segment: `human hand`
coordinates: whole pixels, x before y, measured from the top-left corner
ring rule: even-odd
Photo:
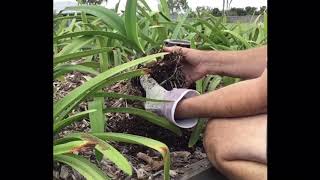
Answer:
[[[186,83],[188,87],[191,84],[195,81],[200,79],[207,74],[207,70],[205,57],[207,53],[206,51],[202,51],[194,49],[191,49],[177,46],[173,46],[171,47],[164,47],[163,50],[167,52],[173,53],[174,52],[179,52],[182,54],[183,58],[181,63],[183,64],[182,70],[186,77]]]

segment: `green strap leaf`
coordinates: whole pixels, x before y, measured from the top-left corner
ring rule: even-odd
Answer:
[[[111,179],[105,175],[98,167],[93,164],[88,160],[80,156],[69,154],[61,155],[63,154],[54,156],[54,160],[67,164],[76,170],[88,180],[102,180]]]
[[[159,53],[155,54],[140,58],[123,64],[110,69],[98,75],[80,86],[72,91],[62,99],[61,99],[54,104],[54,117],[56,117],[64,110],[69,106],[71,105],[75,105],[76,102],[80,102],[85,96],[89,94],[98,87],[108,82],[108,78],[121,72],[129,68],[137,65],[143,63],[153,60],[158,57],[168,54],[169,53]],[[140,74],[144,71],[140,72]]]
[[[251,48],[251,45],[246,41],[248,40],[246,40],[241,36],[235,32],[233,31],[227,30],[223,30],[223,32],[231,34],[235,39],[236,40],[237,39],[247,48]]]
[[[143,53],[145,53],[142,47],[138,38],[138,32],[136,11],[137,7],[137,0],[128,0],[126,4],[125,15],[124,13],[125,19],[125,26],[127,34],[127,37],[137,45]]]
[[[167,17],[171,16],[170,15],[169,8],[167,2],[167,0],[160,0],[160,6],[161,4],[160,8],[161,7],[160,11]]]
[[[144,6],[145,7],[146,7],[148,11],[152,11],[150,7],[148,5],[145,0],[139,0]]]
[[[146,73],[142,70],[137,70],[121,74],[107,79],[102,81],[95,84],[86,91],[82,93],[69,97],[65,100],[59,103],[59,101],[54,104],[54,108],[58,109],[60,112],[55,115],[54,114],[55,121],[59,121],[65,117],[71,110],[83,100],[87,97],[90,97],[92,93],[93,93],[99,90],[104,87],[125,79],[130,79],[130,78],[142,75]],[[64,108],[63,108],[59,106],[64,106]]]
[[[173,132],[179,136],[183,135],[182,134],[181,130],[175,125],[164,118],[159,116],[156,114],[155,113],[140,109],[136,108],[129,107],[127,108],[122,107],[120,108],[107,108],[103,111],[107,113],[111,112],[126,113],[127,113],[139,116],[157,125],[167,129]]]
[[[205,127],[206,123],[206,119],[202,118],[199,118],[198,123],[192,132],[190,136],[190,138],[188,144],[189,149],[190,148],[194,146],[198,141],[200,137],[200,135],[203,131]]]
[[[87,147],[91,147],[96,145],[96,143],[93,143],[89,141],[85,141],[82,140],[78,141],[73,141],[62,144],[56,145],[54,146],[53,153],[54,156],[62,154],[72,153],[78,151],[82,148]]]
[[[216,88],[220,83],[222,81],[222,77],[221,76],[217,76],[217,74],[210,83],[208,87],[208,91],[212,91],[216,89]]]
[[[96,110],[97,109],[92,109],[90,110],[84,111],[76,114],[65,119],[58,121],[56,121],[54,122],[53,131],[55,133],[57,132],[64,127],[73,123],[74,122],[78,121],[89,115],[89,113],[95,112]]]
[[[57,55],[56,53],[56,56],[60,56],[67,55],[71,53],[73,53],[78,51],[84,46],[92,42],[93,40],[93,38],[89,37],[81,37],[79,38],[74,40],[69,44],[64,47],[63,48]]]
[[[171,37],[173,39],[178,39],[178,35],[180,31],[181,33],[181,28],[187,17],[190,11],[187,11],[183,17],[179,22],[174,30],[174,31]]]
[[[114,29],[119,31],[122,35],[126,35],[126,32],[124,24],[121,18],[112,10],[110,10],[101,6],[89,5],[83,5],[81,6],[68,7],[64,9],[66,10],[70,10],[81,11],[91,14],[100,18],[101,18],[102,21]]]
[[[117,150],[109,144],[106,142],[92,135],[85,133],[74,133],[69,135],[66,137],[77,138],[87,141],[94,142],[96,143],[95,149],[99,151],[99,152],[103,154],[103,158],[106,158],[112,161],[113,162],[122,170],[127,174],[130,176],[132,175],[132,168],[130,164],[126,158]]]
[[[85,92],[77,95],[70,103],[70,104],[65,107],[56,117],[55,115],[55,119],[59,120],[63,118],[77,105],[84,99],[87,97],[88,97],[93,93],[99,90],[104,87],[125,79],[129,79],[133,77],[140,76],[146,73],[144,71],[140,69],[141,70],[137,70],[126,73],[121,74],[104,80],[96,84],[92,87],[88,89],[89,90]]]
[[[88,56],[97,54],[103,52],[109,52],[113,49],[111,48],[103,48],[99,49],[96,49],[80,52],[73,53],[65,55],[59,56],[54,57],[54,65],[61,63],[67,62],[67,61],[79,59],[83,57],[87,57]]]
[[[155,102],[173,102],[168,100],[163,100],[153,99],[137,96],[121,94],[112,92],[97,92],[92,95],[96,97],[100,97],[117,98],[121,98],[129,100],[148,101]]]
[[[73,38],[78,36],[102,36],[107,37],[109,38],[118,40],[126,44],[127,44],[137,50],[139,50],[139,48],[140,47],[136,46],[135,42],[134,42],[129,39],[124,35],[118,34],[117,33],[101,31],[97,30],[91,30],[89,31],[84,31],[74,32],[58,36],[54,37],[53,40],[56,44],[59,40],[67,38]],[[90,38],[92,38],[92,37],[88,37]]]
[[[96,109],[97,111],[92,112],[89,114],[90,122],[91,132],[104,132],[106,122],[105,113],[104,115],[103,110],[104,98],[102,97],[96,97],[98,98],[94,98],[94,100],[89,102],[88,104],[88,108],[91,109]]]
[[[169,180],[170,178],[169,174],[170,164],[170,154],[169,149],[164,143],[148,138],[140,136],[130,134],[116,133],[111,133],[107,132],[109,133],[93,133],[92,135],[104,140],[122,142],[143,145],[156,150],[160,152],[163,157],[164,163],[164,178],[165,180]]]
[[[55,79],[67,73],[75,71],[86,73],[89,73],[93,75],[98,75],[99,73],[100,72],[96,71],[93,69],[89,67],[81,65],[75,65],[65,64],[67,65],[56,66],[54,69],[54,73],[53,78]]]

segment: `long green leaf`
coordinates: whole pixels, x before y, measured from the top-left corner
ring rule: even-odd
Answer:
[[[101,52],[99,55],[100,71],[100,72],[104,72],[105,71],[109,68],[110,64],[108,56],[108,52],[111,52],[112,50],[112,49],[109,51],[105,52]],[[102,37],[97,37],[97,48],[102,48],[106,47],[106,42],[104,38]]]
[[[144,40],[151,44],[152,45],[160,45],[152,39],[150,38],[146,35],[141,32],[140,33],[140,37]]]
[[[93,62],[89,61],[91,62],[83,62],[76,65],[79,65],[87,67],[94,69],[98,69],[99,68],[99,64],[97,62]]]
[[[67,38],[73,38],[79,36],[102,36],[107,37],[109,38],[118,40],[122,42],[126,45],[128,44],[130,46],[137,50],[139,50],[139,47],[132,41],[125,36],[123,35],[111,32],[100,31],[96,30],[92,30],[90,31],[84,31],[74,32],[58,36],[54,37],[53,40],[56,44],[59,40]],[[89,38],[93,38],[91,37],[86,37]]]
[[[169,8],[167,2],[167,0],[160,0],[161,8],[161,12],[167,17],[171,16],[170,15]]]
[[[140,49],[144,54],[144,51],[142,47],[138,38],[138,34],[137,19],[136,13],[137,5],[137,0],[128,0],[126,4],[125,15],[124,13],[125,19],[125,26],[127,34],[127,37],[135,43]]]
[[[220,76],[215,76],[211,82],[210,83],[208,87],[208,91],[212,91],[216,89],[216,88],[220,83],[222,81],[222,77]]]
[[[93,38],[89,37],[81,37],[79,38],[74,40],[69,44],[62,49],[56,56],[60,56],[67,55],[71,53],[73,53],[80,50],[82,47],[88,44],[93,41]]]
[[[56,64],[66,62],[71,60],[80,59],[80,58],[96,54],[103,52],[108,52],[112,50],[112,48],[102,48],[100,49],[96,49],[80,52],[73,53],[65,55],[59,56],[54,57],[54,62],[55,66]]]
[[[123,22],[121,18],[112,10],[110,10],[101,6],[89,5],[83,5],[81,6],[68,7],[64,10],[70,10],[81,11],[91,14],[100,18],[105,23],[109,25],[113,28],[117,30],[123,35],[127,34],[126,33],[125,27]]]
[[[204,93],[206,91],[212,77],[215,77],[212,75],[208,75],[203,81],[202,92]]]
[[[54,74],[53,78],[55,79],[64,74],[70,72],[76,71],[85,73],[89,73],[93,75],[98,75],[99,73],[100,72],[96,71],[93,69],[89,67],[81,65],[73,65],[68,64],[64,65],[58,66],[54,68]]]
[[[95,109],[98,111],[92,112],[89,114],[90,122],[91,132],[104,132],[105,125],[106,119],[104,114],[103,111],[104,98],[102,97],[96,97],[98,98],[94,98],[94,100],[88,103],[88,108],[91,109]]]
[[[203,78],[201,79],[196,81],[196,90],[201,93],[203,93]]]
[[[173,39],[178,39],[178,33],[181,32],[181,28],[187,17],[189,13],[189,12],[188,10],[179,22],[174,30],[174,31],[171,37]]]
[[[169,180],[170,178],[169,174],[170,164],[170,154],[169,149],[164,143],[148,138],[140,136],[130,134],[116,133],[93,133],[92,135],[104,140],[122,142],[143,145],[156,150],[160,152],[163,157],[164,161],[164,178],[165,180]]]
[[[77,93],[80,92],[82,93],[76,94],[76,93],[71,96],[68,97],[68,99],[62,101],[62,103],[63,104],[59,104],[60,102],[55,103],[54,108],[60,109],[58,110],[61,111],[54,116],[57,121],[61,120],[63,118],[77,105],[85,98],[90,96],[91,94],[104,87],[112,84],[121,80],[128,79],[145,74],[144,70],[136,70],[127,73],[123,73],[119,75],[112,77],[104,79],[103,79],[95,84],[90,84],[89,86],[91,87],[87,87],[88,85],[84,87],[80,88],[82,86],[78,87],[82,90],[76,90]]]
[[[53,132],[55,133],[57,132],[64,127],[73,123],[74,122],[78,121],[89,115],[89,113],[95,112],[96,110],[97,109],[92,109],[90,110],[84,111],[76,114],[60,121],[57,121],[57,119],[54,123]]]
[[[155,114],[155,113],[147,111],[141,109],[128,107],[129,108],[120,107],[122,108],[107,108],[103,111],[107,113],[110,112],[127,113],[139,116],[157,125],[167,129],[171,131],[180,136],[182,135],[182,133],[180,129],[172,123],[170,122],[166,119]]]
[[[120,65],[122,63],[122,59],[120,50],[118,48],[114,50],[113,51],[113,65],[116,66]]]
[[[207,26],[207,27],[211,29],[211,30],[214,34],[215,38],[216,37],[224,43],[224,44],[229,45],[230,45],[230,41],[224,36],[221,30],[221,29],[218,28],[218,26],[210,24],[210,23],[204,20],[199,18],[199,19],[196,20],[202,23],[202,24]]]
[[[206,119],[202,118],[199,118],[198,123],[192,132],[189,139],[188,146],[190,148],[194,146],[196,144],[200,137],[200,135],[203,131],[205,127],[206,123]]]
[[[128,95],[122,94],[111,92],[96,92],[98,93],[94,93],[93,96],[97,97],[101,97],[116,98],[121,98],[129,100],[145,101],[156,102],[173,102],[168,100],[163,100],[153,99],[137,96]]]
[[[79,36],[104,36],[110,38],[116,39],[121,41],[126,42],[128,39],[124,36],[123,35],[111,32],[100,31],[96,30],[91,30],[89,31],[84,31],[74,32],[58,36],[54,37],[53,40],[54,42],[58,42],[59,40],[67,38],[71,38]]]
[[[68,137],[75,138],[79,138],[79,139],[96,143],[95,149],[99,151],[99,152],[103,154],[103,158],[106,158],[110,160],[115,163],[117,167],[118,167],[131,177],[132,173],[132,168],[130,164],[126,158],[117,150],[108,143],[92,135],[85,133],[75,133],[68,135]]]
[[[189,30],[189,31],[194,32],[196,33],[206,41],[212,45],[216,46],[217,45],[204,34],[200,32],[195,28],[190,25],[186,24],[183,24],[183,28],[184,27]]]
[[[138,5],[137,6],[137,7],[139,11],[136,12],[141,13],[141,16],[145,18],[144,19],[140,19],[138,24],[140,25],[140,22],[143,22],[144,20],[148,20],[148,22],[152,21],[151,17],[150,16],[144,8]]]
[[[171,22],[171,19],[162,12],[159,12],[159,13],[161,16],[162,17],[169,22]]]
[[[257,39],[259,35],[259,28],[256,28],[254,32],[254,37],[253,35],[252,41],[255,41],[253,42],[257,41]]]
[[[85,141],[82,140],[78,141],[73,141],[62,144],[56,145],[53,148],[53,154],[54,156],[62,154],[72,153],[79,150],[84,147],[91,147],[91,146],[96,144],[89,141]]]
[[[89,81],[85,82],[84,84],[77,88],[72,91],[62,99],[58,101],[58,102],[54,104],[54,117],[56,117],[65,109],[69,106],[78,101],[84,98],[86,96],[82,96],[80,95],[85,95],[89,93],[98,86],[107,82],[110,77],[119,73],[129,68],[137,65],[143,63],[153,60],[158,57],[164,56],[165,55],[169,53],[158,53],[156,54],[155,54],[140,58],[121,65],[117,66],[106,71],[93,78]]]
[[[139,0],[144,6],[145,7],[146,7],[148,11],[152,11],[148,4],[147,4],[145,0]]]
[[[235,36],[235,39],[237,39],[247,48],[251,48],[251,45],[246,41],[248,40],[246,40],[238,34],[236,32],[228,30],[223,30],[223,32],[231,34],[234,38]]]
[[[102,171],[88,160],[80,156],[79,156],[71,154],[62,155],[63,154],[54,156],[54,160],[64,163],[69,165],[76,170],[88,180],[102,180],[111,179],[105,175]]]

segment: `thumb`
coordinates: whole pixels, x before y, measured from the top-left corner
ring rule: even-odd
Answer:
[[[163,50],[166,52],[174,53],[173,52],[175,51],[176,47],[176,46],[169,47],[165,46],[164,46]]]
[[[185,55],[187,53],[188,49],[189,48],[179,47],[181,46],[176,46],[166,47],[166,46],[162,49],[166,52],[175,53],[179,53],[183,55]]]

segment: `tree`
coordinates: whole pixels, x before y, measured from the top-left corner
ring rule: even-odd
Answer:
[[[213,10],[212,8],[212,15],[215,16],[221,16],[222,14],[222,13],[218,8],[214,8]]]
[[[172,14],[182,11],[180,10],[185,10],[189,9],[189,7],[187,1],[188,0],[168,0],[168,6],[170,10],[170,13]]]
[[[266,6],[261,6],[263,7],[260,7],[259,13],[261,14],[262,13],[267,9]]]
[[[246,14],[248,15],[252,15],[253,13],[258,14],[256,12],[257,8],[256,7],[252,7],[248,6],[246,7],[245,8]]]
[[[196,13],[200,15],[204,13],[212,14],[214,16],[221,16],[222,14],[222,10],[221,12],[218,8],[214,8],[212,9],[211,7],[207,6],[198,6],[196,9]]]

